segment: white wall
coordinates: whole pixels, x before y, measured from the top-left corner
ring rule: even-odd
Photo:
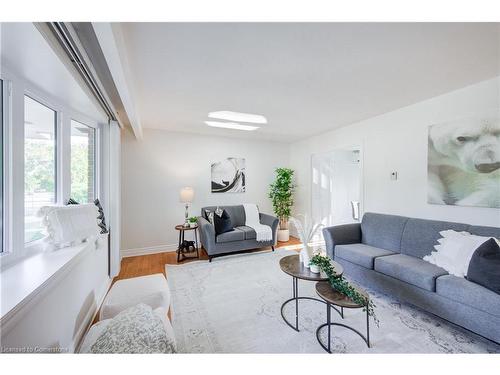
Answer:
[[[362,148],[364,211],[378,212],[441,220],[447,220],[482,225],[500,226],[500,209],[435,205],[427,204],[427,132],[430,125],[493,109],[500,107],[499,93],[500,77],[492,79],[373,118],[292,144],[290,150],[290,167],[296,170],[297,186],[295,213],[310,213],[311,195],[311,154],[329,151],[340,148]],[[400,177],[397,181],[390,181],[390,171],[397,171]]]
[[[73,352],[89,326],[109,287],[107,237],[102,237],[97,248],[93,244],[89,244],[86,248],[72,258],[63,268],[59,270],[38,290],[16,307],[16,311],[7,318],[1,318],[1,346],[6,350],[13,348],[35,350],[40,347],[44,352],[56,347],[65,352]],[[34,267],[28,271],[37,275],[41,270],[35,268],[37,263],[35,258],[33,263],[28,264]],[[27,282],[23,278],[30,279],[24,274],[19,274],[19,282]],[[67,248],[59,250],[59,252],[71,251]],[[55,251],[53,256],[60,256]]]
[[[190,216],[199,215],[201,207],[209,205],[226,205],[250,202],[258,204],[261,212],[272,213],[272,206],[267,196],[268,188],[274,177],[274,170],[278,167],[288,166],[289,154],[289,145],[280,143],[207,136],[158,130],[144,129],[144,140],[138,141],[129,134],[123,135],[122,143],[122,256],[149,252],[171,250],[177,247],[178,233],[173,226],[184,222],[184,206],[179,201],[179,191],[183,186],[193,186],[195,193],[194,201],[190,211]],[[227,157],[239,157],[246,158],[246,193],[211,194],[210,189],[210,166],[212,162],[220,160]]]

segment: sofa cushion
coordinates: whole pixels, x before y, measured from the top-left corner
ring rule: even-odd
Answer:
[[[234,229],[234,230],[220,234],[216,236],[216,242],[218,243],[222,243],[238,241],[243,241],[245,238],[245,233],[242,231],[238,229]]]
[[[371,213],[366,213],[363,217],[361,225],[362,239],[362,243],[368,245],[384,249],[395,252],[400,252],[401,239],[404,227],[408,219],[409,218],[400,216]]]
[[[436,293],[442,296],[455,301],[472,307],[496,316],[500,317],[500,295],[482,286],[463,278],[458,277],[451,275],[445,275],[437,278],[436,283]]]
[[[447,230],[454,230],[458,232],[465,231],[469,228],[469,225],[465,224],[451,222],[420,219],[410,218],[407,222],[404,229],[401,244],[401,253],[415,257],[422,258],[425,256],[430,254],[434,249],[434,245],[438,244],[437,240],[441,238],[440,231]]]
[[[335,256],[366,268],[369,269],[373,269],[374,265],[374,259],[377,257],[391,255],[396,253],[387,250],[363,244],[350,244],[346,245],[339,245],[335,246]]]
[[[103,320],[112,318],[122,311],[137,304],[142,303],[149,305],[154,309],[161,307],[167,310],[170,308],[171,296],[168,284],[164,275],[162,273],[150,275],[131,278],[116,281],[110,289],[104,300],[100,310],[100,320]]]
[[[402,254],[395,254],[376,258],[374,264],[374,269],[379,272],[421,288],[431,291],[435,291],[435,279],[440,276],[448,274],[445,270],[422,260],[418,258]]]
[[[235,228],[237,229],[244,232],[245,234],[245,239],[247,240],[256,239],[256,233],[254,229],[250,227],[246,226],[239,226]]]

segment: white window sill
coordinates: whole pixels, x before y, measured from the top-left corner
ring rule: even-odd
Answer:
[[[96,248],[94,241],[53,251],[37,254],[16,263],[1,271],[0,275],[1,283],[0,322],[4,323],[12,317],[20,308],[31,300],[44,289],[50,286],[50,284],[74,264],[87,252]],[[99,248],[103,247],[107,242],[107,234],[98,238]]]

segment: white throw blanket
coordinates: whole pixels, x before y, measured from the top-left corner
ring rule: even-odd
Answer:
[[[272,241],[273,237],[272,234],[272,230],[270,226],[261,224],[260,221],[258,207],[254,204],[243,204],[246,218],[245,225],[255,230],[256,234],[256,240],[260,242],[265,242]]]

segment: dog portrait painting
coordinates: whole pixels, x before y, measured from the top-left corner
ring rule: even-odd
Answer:
[[[500,120],[499,111],[494,111],[489,115],[473,117],[430,126],[428,134],[428,203],[450,205],[500,208]]]

